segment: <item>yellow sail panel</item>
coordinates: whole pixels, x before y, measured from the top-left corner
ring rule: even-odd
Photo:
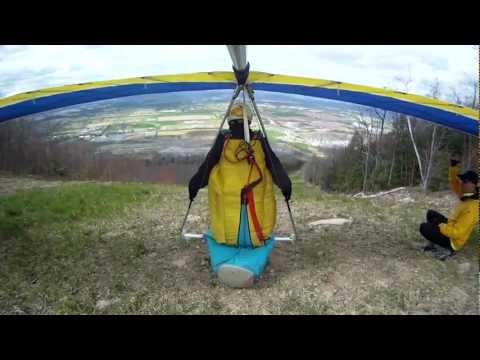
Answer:
[[[0,99],[0,107],[28,100],[32,100],[40,97],[63,93],[99,88],[110,86],[157,83],[166,82],[235,82],[234,74],[230,72],[204,72],[196,73],[169,75],[148,76],[123,79],[119,79],[73,84],[41,89],[18,94]]]

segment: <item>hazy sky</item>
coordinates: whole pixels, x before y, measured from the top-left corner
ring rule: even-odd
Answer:
[[[467,79],[478,78],[478,46],[412,46],[400,45],[388,46],[373,45],[335,46],[331,45],[313,46],[270,46],[250,45],[247,51],[247,57],[251,64],[251,70],[335,80],[380,87],[386,87],[404,90],[402,85],[394,80],[396,76],[411,77],[410,93],[428,94],[428,83],[438,78],[442,84],[445,95],[451,86],[458,86]],[[141,76],[207,71],[231,71],[231,61],[226,47],[222,45],[164,46],[142,46],[138,45],[124,46],[46,46],[40,45],[30,46],[0,45],[0,96],[7,96],[40,88],[73,83]]]

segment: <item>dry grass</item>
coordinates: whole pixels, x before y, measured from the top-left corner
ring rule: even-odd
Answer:
[[[81,182],[73,181],[49,180],[45,180],[37,176],[14,176],[9,173],[0,171],[0,196],[4,196],[13,194],[19,191],[26,191],[34,189],[43,188],[55,187],[60,185],[75,184]]]
[[[179,239],[179,229],[187,204],[186,188],[174,186],[151,186],[155,190],[137,205],[127,205],[114,216],[52,225],[45,229],[29,228],[26,237],[3,239],[0,245],[0,313],[55,314],[401,314],[478,314],[478,255],[477,238],[455,257],[442,262],[416,249],[421,242],[418,229],[427,208],[432,207],[447,213],[455,199],[447,193],[433,194],[426,197],[414,190],[408,189],[413,202],[402,202],[400,193],[397,198],[357,199],[342,195],[326,194],[299,184],[292,203],[300,238],[295,245],[280,243],[272,253],[269,264],[261,279],[251,289],[232,289],[223,287],[211,272],[206,244],[199,242],[185,243]],[[206,192],[201,190],[193,208],[189,228],[194,231],[205,230],[208,223]],[[308,222],[327,217],[351,217],[354,221],[350,225],[309,228]],[[279,202],[278,232],[289,232],[288,219],[284,204]]]

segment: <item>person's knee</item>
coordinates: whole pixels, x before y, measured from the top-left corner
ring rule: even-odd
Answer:
[[[432,222],[434,218],[436,215],[436,211],[435,211],[431,209],[430,208],[427,212],[426,216],[427,222]]]
[[[424,237],[428,237],[426,236],[430,233],[429,228],[430,230],[430,224],[428,223],[422,223],[421,225],[420,223],[419,231]]]

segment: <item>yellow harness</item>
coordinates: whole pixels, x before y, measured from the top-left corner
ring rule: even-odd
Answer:
[[[238,245],[238,232],[240,224],[240,213],[242,204],[248,205],[248,217],[251,241],[254,247],[263,246],[263,241],[271,235],[276,222],[276,203],[274,194],[272,177],[266,166],[265,157],[261,143],[255,136],[249,146],[243,139],[233,139],[227,136],[220,160],[212,170],[209,179],[209,208],[211,228],[213,237],[219,244]]]

